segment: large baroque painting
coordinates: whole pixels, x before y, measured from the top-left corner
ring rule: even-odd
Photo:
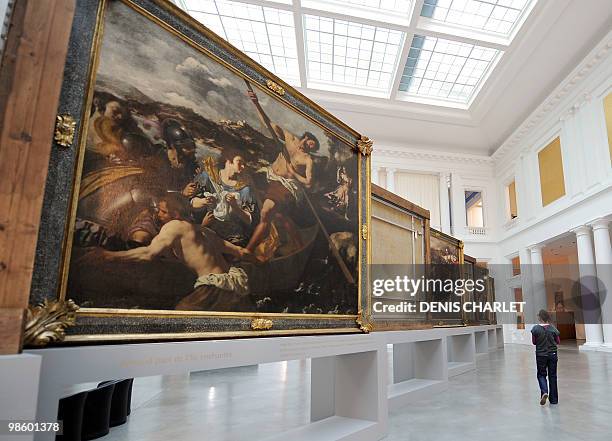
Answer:
[[[190,43],[128,1],[106,2],[87,108],[82,123],[81,155],[66,244],[63,295],[87,311],[142,312],[144,316],[166,310],[187,313],[284,314],[342,316],[357,315],[359,309],[360,209],[360,156],[349,142],[288,105],[281,97],[219,59]]]

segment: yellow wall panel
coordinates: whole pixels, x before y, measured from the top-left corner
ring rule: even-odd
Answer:
[[[609,149],[611,162],[612,162],[612,93],[609,93],[604,100],[604,110],[607,129]]]
[[[548,145],[538,153],[541,191],[542,201],[542,205],[545,206],[565,195],[565,190],[563,166],[560,140],[558,136]]]
[[[518,216],[517,202],[516,191],[516,186],[515,181],[512,181],[508,186],[509,205],[510,211],[510,216],[512,220]]]

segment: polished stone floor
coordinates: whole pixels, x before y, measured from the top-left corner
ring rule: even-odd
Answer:
[[[451,379],[447,391],[418,401],[390,413],[388,441],[427,441],[464,440],[477,441],[549,440],[612,441],[612,353],[581,353],[575,350],[560,350],[559,378],[560,402],[558,406],[540,406],[532,347],[506,344],[505,350],[478,356],[476,370]],[[127,424],[113,429],[105,439],[112,441],[161,441],[222,440],[235,441],[259,439],[308,423],[310,361],[292,361],[196,373],[189,375],[135,379],[132,414]]]

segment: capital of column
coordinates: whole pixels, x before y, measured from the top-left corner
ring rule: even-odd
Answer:
[[[610,218],[604,217],[600,218],[599,218],[592,221],[588,224],[594,230],[608,229],[611,221]]]
[[[591,229],[592,229],[590,225],[582,225],[570,230],[578,237],[588,235],[590,235]]]
[[[535,254],[533,253],[537,253],[541,254],[542,253],[542,249],[546,246],[543,244],[533,244],[527,247],[527,248],[530,253]]]
[[[386,189],[392,192],[395,192],[395,175],[396,169],[394,168],[388,168],[387,166],[386,171]]]
[[[440,172],[439,174],[441,182],[442,184],[443,182],[444,187],[449,188],[451,184],[451,177],[450,172]]]

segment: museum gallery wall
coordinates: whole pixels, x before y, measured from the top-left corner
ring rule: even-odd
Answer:
[[[122,0],[79,0],[77,4],[58,115],[58,128],[47,185],[30,303],[45,303],[34,312],[64,309],[77,322],[66,328],[66,342],[145,340],[331,332],[359,332],[361,293],[366,282],[361,276],[367,260],[362,224],[367,224],[368,174],[371,143],[166,1]]]

